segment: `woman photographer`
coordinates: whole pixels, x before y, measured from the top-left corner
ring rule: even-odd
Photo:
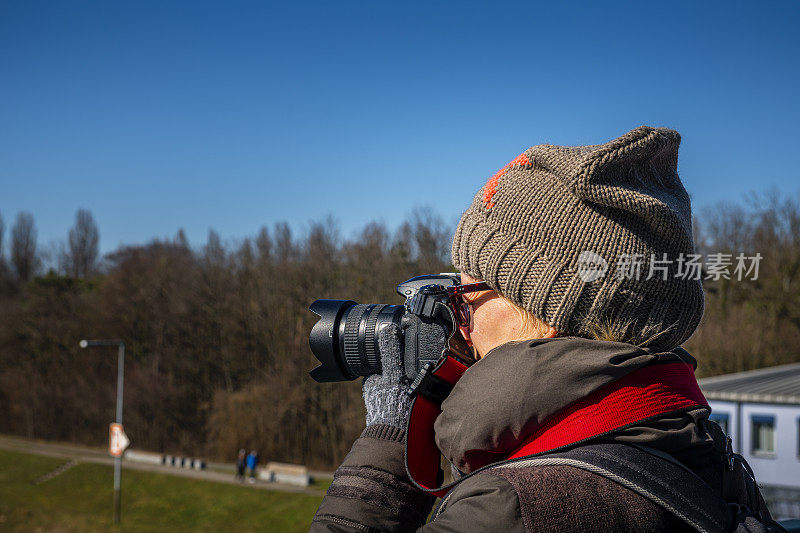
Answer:
[[[673,512],[609,478],[573,466],[502,465],[505,459],[547,438],[557,441],[572,432],[576,437],[567,444],[633,443],[672,457],[721,494],[727,446],[720,430],[707,421],[709,412],[693,377],[694,358],[678,347],[694,332],[704,311],[700,276],[686,268],[694,251],[690,201],[677,173],[679,133],[665,128],[640,127],[604,145],[573,147],[542,145],[531,147],[488,180],[460,220],[452,245],[452,263],[461,271],[463,299],[458,305],[462,333],[479,360],[466,370],[442,404],[435,426],[436,445],[451,464],[457,483],[429,523],[425,524],[435,498],[417,488],[407,474],[403,456],[410,406],[402,370],[402,332],[390,325],[379,335],[383,373],[364,379],[364,394],[368,425],[345,459],[315,517],[311,531],[611,531],[679,531],[692,529]],[[638,396],[680,378],[682,390],[695,390],[700,400],[675,404],[676,408],[608,429],[605,420],[623,420],[650,399]],[[554,437],[554,428],[582,413],[584,422]],[[618,406],[606,415],[585,415],[616,396]],[[758,494],[741,502],[769,516]]]

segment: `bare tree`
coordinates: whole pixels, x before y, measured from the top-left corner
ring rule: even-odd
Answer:
[[[89,210],[79,209],[76,214],[75,225],[69,230],[68,241],[68,267],[71,275],[80,278],[86,278],[94,272],[98,255],[99,234],[97,226]]]
[[[411,215],[410,221],[412,229],[418,267],[425,272],[432,272],[440,265],[449,263],[450,241],[452,231],[436,213],[429,207],[421,207],[414,210]]]
[[[20,212],[17,216],[11,235],[11,259],[12,265],[18,279],[23,282],[29,281],[38,269],[39,265],[36,249],[37,232],[34,223],[32,214],[25,212]]]
[[[6,284],[9,280],[9,272],[4,253],[3,243],[4,237],[5,226],[4,221],[1,214],[0,216],[0,294],[4,291]]]
[[[266,227],[262,227],[259,232],[255,240],[256,246],[258,252],[259,258],[262,262],[267,260],[271,257],[273,245],[272,240]]]
[[[219,235],[214,229],[209,229],[207,244],[204,249],[204,256],[210,265],[218,267],[222,267],[226,260],[226,251]]]

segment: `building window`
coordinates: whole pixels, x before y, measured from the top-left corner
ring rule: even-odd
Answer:
[[[774,416],[753,415],[752,418],[752,451],[754,455],[775,455],[775,420]]]
[[[717,423],[725,434],[729,434],[728,430],[729,426],[729,415],[726,413],[713,413],[709,416],[709,420]]]

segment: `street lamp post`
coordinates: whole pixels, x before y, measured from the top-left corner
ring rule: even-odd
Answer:
[[[101,346],[118,346],[117,385],[116,412],[116,423],[122,425],[123,403],[124,367],[125,345],[122,340],[81,340],[79,344],[81,348]],[[120,496],[121,474],[121,455],[115,457],[114,466],[114,523],[119,525],[120,519],[121,495]]]

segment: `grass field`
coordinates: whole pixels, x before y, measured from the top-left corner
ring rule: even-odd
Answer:
[[[309,495],[255,489],[251,487],[194,480],[162,474],[122,470],[122,492],[121,531],[273,531],[278,532],[307,531],[322,497]],[[0,531],[112,531],[113,470],[110,466],[82,463],[39,485],[34,485],[33,480],[64,464],[67,460],[0,450]]]

